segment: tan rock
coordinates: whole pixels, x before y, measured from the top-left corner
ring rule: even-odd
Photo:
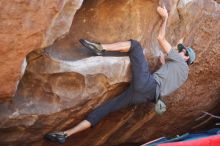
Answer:
[[[31,53],[27,56],[28,64],[27,69],[18,87],[17,95],[9,102],[0,103],[0,142],[5,145],[36,145],[34,146],[55,145],[52,143],[45,142],[42,138],[44,134],[50,131],[69,129],[83,119],[91,110],[107,100],[120,93],[127,85],[130,78],[129,63],[128,57],[91,57],[92,53],[85,49],[78,43],[78,39],[83,38],[87,38],[91,40],[107,43],[126,40],[131,38],[139,40],[146,49],[144,51],[152,69],[156,63],[156,56],[160,53],[156,38],[158,32],[159,22],[159,17],[156,13],[157,2],[142,0],[137,1],[123,0],[101,1],[89,0],[84,2],[82,7],[76,14],[69,34],[62,39],[57,41],[51,46],[46,48],[47,54],[43,54],[36,51]],[[140,144],[149,140],[163,136],[171,136],[199,129],[206,125],[197,126],[203,121],[194,121],[203,111],[207,111],[215,113],[219,113],[218,105],[219,101],[220,68],[218,64],[220,56],[219,28],[220,18],[220,5],[214,0],[209,1],[203,0],[198,1],[192,0],[191,1],[181,0],[178,3],[174,0],[166,3],[167,7],[171,11],[167,33],[167,38],[174,46],[180,38],[184,38],[184,43],[193,47],[197,54],[197,59],[194,64],[190,67],[190,73],[188,81],[177,91],[167,98],[168,111],[162,117],[155,115],[152,104],[133,107],[128,108],[111,114],[104,119],[95,127],[77,135],[70,137],[65,145],[90,146],[107,145],[105,146],[116,145],[123,143],[136,143]]]
[[[4,84],[2,84],[0,90],[0,100],[5,99],[9,99],[15,94],[16,87],[21,75],[21,65],[27,54],[33,50],[38,48],[47,46],[53,43],[55,39],[59,37],[68,32],[74,15],[76,11],[80,6],[83,0],[46,0],[48,1],[41,0],[37,1],[33,0],[32,1],[24,0],[11,0],[9,1],[1,1],[0,4],[0,54],[0,66],[1,70],[0,75],[0,82]]]

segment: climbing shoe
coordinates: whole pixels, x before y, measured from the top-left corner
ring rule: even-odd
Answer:
[[[57,142],[61,144],[65,143],[67,136],[64,132],[51,132],[53,133],[49,133],[44,136],[44,138],[50,141]]]
[[[102,47],[100,43],[91,42],[87,40],[83,39],[81,39],[79,40],[82,45],[91,50],[97,55],[100,56],[102,56],[105,51]]]

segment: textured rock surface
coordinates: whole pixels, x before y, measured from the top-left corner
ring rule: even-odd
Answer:
[[[1,70],[0,75],[0,82],[5,83],[1,85],[0,92],[0,100],[5,99],[9,99],[15,92],[17,83],[20,78],[21,74],[21,69],[22,63],[28,53],[35,49],[46,46],[53,43],[55,39],[61,36],[65,33],[68,32],[72,22],[73,17],[76,11],[80,6],[83,0],[37,0],[12,0],[8,1],[1,1],[0,4],[0,54],[0,66]]]
[[[88,0],[83,3],[82,8],[76,13],[70,33],[64,38],[56,42],[51,46],[46,49],[49,55],[33,52],[28,55],[28,65],[25,74],[18,87],[17,95],[10,101],[1,103],[0,108],[0,143],[3,145],[32,145],[36,146],[43,145],[56,145],[42,140],[42,136],[49,131],[64,129],[71,127],[84,118],[88,112],[108,99],[118,94],[123,90],[130,78],[129,65],[129,61],[127,57],[88,57],[92,54],[78,44],[78,38],[88,38],[92,40],[110,43],[115,41],[126,40],[131,38],[139,40],[145,48],[146,58],[149,58],[152,70],[156,61],[155,57],[159,54],[157,41],[155,39],[158,31],[159,23],[159,17],[156,12],[157,1],[148,1],[144,0],[130,1],[119,0],[103,1]],[[203,0],[197,1],[173,0],[166,3],[170,13],[169,23],[167,37],[174,46],[181,37],[184,37],[184,43],[195,48],[197,55],[197,59],[193,66],[191,66],[189,78],[184,86],[166,99],[169,108],[167,113],[160,117],[155,115],[153,111],[152,105],[142,105],[135,107],[131,107],[111,114],[95,127],[70,138],[65,145],[87,146],[90,145],[116,145],[122,143],[139,143],[165,135],[169,136],[183,133],[190,130],[202,121],[195,122],[194,119],[201,115],[201,111],[219,112],[218,104],[220,100],[220,69],[218,64],[220,56],[220,34],[219,24],[220,14],[220,5],[215,1],[209,1]]]

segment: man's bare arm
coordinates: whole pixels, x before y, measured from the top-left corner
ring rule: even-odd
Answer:
[[[157,10],[158,14],[162,17],[162,23],[159,31],[159,35],[158,35],[157,39],[162,49],[167,53],[169,53],[169,51],[170,51],[172,47],[168,41],[166,40],[165,36],[166,30],[166,26],[168,18],[168,13],[165,7],[164,8],[160,7],[158,7]]]
[[[166,64],[165,63],[165,56],[163,52],[160,52],[159,60],[162,65]]]

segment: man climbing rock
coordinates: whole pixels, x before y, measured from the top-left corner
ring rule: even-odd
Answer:
[[[46,134],[45,137],[46,139],[60,143],[64,143],[69,136],[91,127],[93,127],[104,117],[108,114],[131,105],[135,105],[143,103],[154,102],[159,105],[159,109],[156,108],[156,110],[159,114],[165,111],[160,107],[164,105],[160,98],[168,95],[180,87],[187,79],[189,70],[188,66],[194,62],[195,58],[195,53],[192,48],[188,48],[181,44],[177,45],[178,51],[174,50],[166,39],[165,37],[166,25],[168,17],[168,13],[165,7],[158,7],[157,10],[158,14],[162,17],[162,22],[157,39],[161,47],[166,54],[168,59],[166,61],[159,70],[152,74],[150,73],[148,63],[145,59],[141,45],[136,40],[131,40],[123,42],[119,42],[111,44],[104,44],[96,43],[81,39],[80,41],[82,45],[91,50],[97,55],[102,55],[106,51],[111,51],[128,52],[131,64],[132,77],[131,82],[128,88],[123,92],[119,95],[106,102],[98,107],[87,116],[85,120],[82,121],[77,125],[71,129],[67,130],[63,132],[54,132]]]

